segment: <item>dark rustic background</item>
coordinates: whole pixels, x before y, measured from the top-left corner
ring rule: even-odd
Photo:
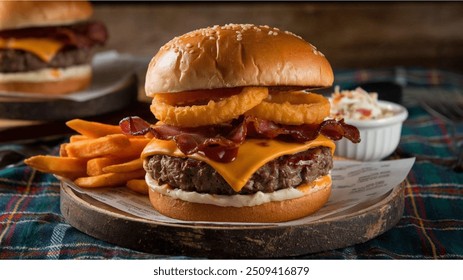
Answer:
[[[317,2],[302,2],[284,3],[280,2],[228,3],[174,3],[138,2],[134,3],[96,2],[94,18],[102,20],[107,24],[110,34],[110,40],[106,48],[150,57],[165,43],[173,37],[198,28],[219,24],[234,23],[244,23],[265,24],[296,33],[317,46],[328,58],[335,69],[401,66],[423,66],[463,72],[463,2],[384,2],[380,3],[350,2],[325,3]]]

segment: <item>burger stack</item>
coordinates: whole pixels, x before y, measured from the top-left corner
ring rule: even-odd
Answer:
[[[333,78],[332,68],[323,54],[312,45],[293,33],[266,26],[231,24],[196,30],[175,38],[162,47],[150,62],[146,75],[145,92],[152,100],[151,111],[159,121],[151,125],[136,117],[130,117],[123,120],[120,125],[126,133],[151,135],[152,139],[142,154],[151,203],[158,212],[176,219],[195,221],[254,222],[279,222],[297,219],[314,213],[326,203],[330,195],[332,181],[330,172],[333,165],[334,141],[345,137],[354,142],[360,142],[358,130],[340,120],[328,119],[330,108],[329,102],[321,95],[310,93],[310,89],[332,86]]]
[[[84,1],[77,2],[57,1],[1,1],[0,9],[0,92],[20,92],[50,94],[64,94],[79,91],[89,86],[92,76],[91,61],[94,46],[103,45],[107,38],[107,32],[105,27],[102,23],[88,20],[93,12],[91,4]]]

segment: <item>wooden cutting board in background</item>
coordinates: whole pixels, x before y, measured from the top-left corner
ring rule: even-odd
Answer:
[[[0,97],[0,117],[5,124],[9,118],[13,124],[22,121],[47,121],[68,120],[74,118],[82,118],[105,114],[119,110],[127,106],[137,98],[137,78],[133,76],[119,87],[110,92],[96,98],[84,101],[77,101],[65,99],[38,98],[22,97]]]
[[[138,57],[128,54],[121,54],[115,51],[108,51],[96,54],[92,62],[93,68],[93,76],[91,86],[84,91],[78,92],[63,96],[52,96],[40,94],[0,92],[0,143],[15,141],[32,141],[44,138],[71,133],[69,129],[65,126],[65,122],[74,118],[80,118],[112,124],[117,124],[122,118],[136,114],[149,120],[154,118],[149,110],[148,100],[144,100],[139,97],[144,95],[144,76],[149,59],[145,57]]]
[[[82,102],[58,99],[29,100],[17,99],[12,98],[8,100],[0,97],[0,143],[13,142],[27,142],[59,137],[74,132],[65,125],[65,121],[75,118],[79,118],[111,124],[117,124],[122,118],[133,115],[137,115],[149,121],[154,118],[149,109],[149,104],[144,102],[137,101],[137,78],[133,76],[117,90],[95,99]]]

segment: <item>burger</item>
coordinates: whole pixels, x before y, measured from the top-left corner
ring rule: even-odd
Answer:
[[[175,38],[162,47],[152,59],[147,70],[145,88],[147,96],[153,98],[150,109],[158,121],[152,125],[136,117],[130,117],[121,121],[121,127],[126,133],[152,135],[152,139],[142,153],[151,203],[158,212],[171,218],[192,221],[247,222],[279,222],[297,219],[314,213],[326,203],[330,195],[332,182],[330,172],[333,166],[334,140],[346,137],[355,142],[360,141],[358,130],[340,120],[325,119],[329,116],[330,106],[328,100],[320,94],[310,93],[310,89],[326,87],[333,83],[333,71],[325,56],[312,45],[293,33],[266,26],[230,24],[200,29]]]
[[[60,1],[0,1],[0,91],[9,92],[22,92],[52,94],[64,94],[82,90],[89,86],[92,75],[91,60],[93,53],[94,46],[104,44],[107,39],[107,30],[102,23],[95,21],[88,21],[93,11],[90,3],[83,1],[76,2]]]

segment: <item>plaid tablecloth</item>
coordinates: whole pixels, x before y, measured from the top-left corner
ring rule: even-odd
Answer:
[[[367,83],[388,83],[393,82],[402,87],[402,103],[409,111],[409,117],[403,127],[401,141],[397,150],[391,157],[396,158],[416,156],[417,160],[407,179],[409,183],[405,190],[405,209],[402,218],[395,227],[374,239],[360,245],[314,254],[300,256],[300,258],[315,259],[446,259],[463,258],[463,173],[456,173],[449,167],[455,160],[449,128],[444,122],[431,116],[418,105],[419,95],[437,89],[463,88],[463,76],[439,70],[396,68],[354,71],[337,71],[335,84],[345,88]],[[188,256],[173,256],[148,254],[112,245],[84,234],[67,224],[60,212],[59,203],[59,182],[51,175],[38,172],[20,164],[15,166],[10,166],[0,170],[0,259],[121,259],[188,258]],[[45,153],[56,154],[58,145],[66,138],[48,142],[34,143],[34,149],[41,149]],[[23,145],[0,145],[0,151],[23,150]],[[458,128],[459,139],[463,137],[463,128]]]

